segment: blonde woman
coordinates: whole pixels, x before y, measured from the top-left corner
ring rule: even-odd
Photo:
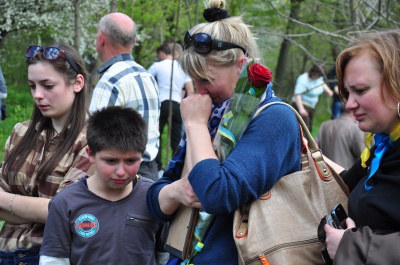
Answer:
[[[233,237],[233,214],[236,209],[250,201],[255,200],[270,189],[282,176],[300,169],[300,137],[298,124],[294,113],[289,107],[278,104],[269,107],[252,120],[234,148],[224,161],[219,162],[212,145],[212,139],[226,104],[233,94],[242,66],[249,57],[258,58],[258,49],[255,38],[241,17],[230,17],[225,8],[225,0],[213,0],[208,3],[203,15],[208,22],[200,24],[186,32],[184,50],[179,58],[182,67],[193,80],[198,94],[183,99],[181,105],[181,113],[186,134],[186,141],[181,141],[182,145],[178,152],[178,159],[183,158],[183,170],[179,169],[180,161],[174,161],[166,170],[162,178],[150,187],[147,196],[148,207],[159,220],[170,221],[174,216],[175,211],[181,204],[196,208],[202,208],[206,212],[215,216],[203,240],[204,248],[189,262],[195,264],[238,264],[238,256]],[[260,105],[270,102],[280,101],[268,87]],[[170,264],[176,264],[177,260],[172,259]]]

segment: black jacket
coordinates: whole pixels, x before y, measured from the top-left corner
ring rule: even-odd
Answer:
[[[369,173],[369,167],[374,156],[373,152],[375,148],[371,149],[371,156],[367,163],[367,168],[362,168],[360,158],[349,170],[342,173],[341,175],[348,186],[351,192],[349,199],[349,216],[355,221],[357,228],[346,231],[341,241],[336,254],[334,264],[377,264],[381,265],[390,264],[400,264],[400,152],[400,140],[397,140],[389,150],[385,154],[377,171],[372,178],[368,181],[368,185],[373,186],[371,190],[365,190],[364,183]]]

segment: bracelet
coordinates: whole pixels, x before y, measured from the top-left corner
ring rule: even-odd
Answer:
[[[12,212],[12,204],[14,199],[17,195],[18,194],[14,194],[10,199],[8,209],[10,214],[13,215],[15,214]]]

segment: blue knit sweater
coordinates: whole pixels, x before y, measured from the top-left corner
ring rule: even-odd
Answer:
[[[196,164],[189,175],[189,180],[205,211],[211,214],[215,214],[215,218],[209,228],[203,240],[204,246],[203,250],[194,257],[191,263],[196,265],[211,264],[238,264],[238,256],[233,237],[233,212],[246,202],[255,200],[270,189],[279,178],[292,172],[300,170],[300,158],[301,140],[296,116],[288,106],[277,104],[268,107],[252,120],[244,133],[233,150],[223,162],[213,159],[206,159]],[[175,180],[164,177],[153,184],[147,192],[147,205],[154,216],[161,221],[169,221],[174,217],[163,214],[159,207],[158,196],[162,188]],[[276,97],[264,103],[279,101]]]

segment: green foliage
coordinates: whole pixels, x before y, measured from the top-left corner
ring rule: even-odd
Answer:
[[[161,154],[162,169],[166,169],[170,160],[172,157],[173,153],[170,146],[168,149],[170,152],[167,157],[167,150],[168,132],[168,123],[164,128],[161,136],[162,140],[162,156]]]
[[[3,161],[5,143],[8,137],[11,133],[13,128],[16,123],[28,120],[30,119],[34,102],[33,101],[29,88],[26,86],[18,85],[16,86],[8,84],[8,97],[4,100],[6,104],[7,110],[7,118],[0,122],[0,161]]]
[[[186,6],[183,1],[179,0],[171,1],[159,1],[155,0],[149,1],[139,0],[135,2],[135,7],[132,12],[129,6],[127,10],[123,9],[119,11],[128,14],[133,13],[133,18],[138,27],[138,42],[133,51],[135,59],[147,69],[156,59],[156,48],[163,43],[173,41],[183,44],[183,39],[185,31],[190,28],[190,21],[193,21],[194,8],[196,7],[192,4],[186,10]],[[118,7],[123,8],[123,4]]]

